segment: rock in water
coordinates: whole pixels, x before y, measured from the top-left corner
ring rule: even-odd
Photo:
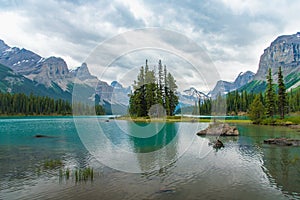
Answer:
[[[280,138],[271,138],[263,141],[265,142],[263,143],[268,144],[273,144],[283,146],[300,146],[300,139],[296,139]]]
[[[229,124],[225,123],[216,123],[214,124],[210,124],[208,128],[205,129],[198,132],[197,134],[198,136],[209,135],[227,136],[238,136],[239,134],[239,133],[238,129],[234,126],[230,126]]]
[[[224,144],[219,140],[217,140],[213,146],[213,148],[219,149],[220,148],[224,147]]]

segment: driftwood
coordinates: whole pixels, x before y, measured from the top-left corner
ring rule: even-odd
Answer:
[[[226,124],[220,123],[216,123],[214,124],[210,124],[208,128],[205,129],[198,132],[197,135],[200,136],[208,135],[223,136],[238,136],[239,134],[239,133],[238,129],[234,126],[230,126],[229,124],[225,123]]]
[[[268,144],[273,144],[283,146],[300,146],[300,139],[296,139],[280,138],[271,138],[263,141],[265,142],[263,143]]]

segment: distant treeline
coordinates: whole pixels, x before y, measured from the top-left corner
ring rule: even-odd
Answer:
[[[32,94],[28,96],[24,94],[20,93],[15,94],[5,93],[0,93],[0,115],[68,115],[72,114],[72,104],[68,101],[60,99],[55,100],[55,99],[45,96],[35,96]],[[95,114],[100,115],[105,114],[105,111],[102,106],[98,105],[94,106],[89,105],[78,102],[73,105],[73,109],[76,109],[75,115],[91,115]]]

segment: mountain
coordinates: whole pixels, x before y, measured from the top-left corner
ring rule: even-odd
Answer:
[[[4,66],[5,65],[0,64],[0,91],[2,92],[17,93],[24,93],[28,95],[33,94],[41,96],[50,96],[56,99],[59,98],[67,100],[71,100],[71,94],[60,89],[60,87],[56,85],[55,87],[48,88],[43,85],[26,78],[23,76],[18,74],[8,67]]]
[[[245,73],[241,72],[237,77],[234,82],[222,81],[224,80],[219,80],[214,88],[209,94],[212,98],[214,98],[219,94],[223,94],[221,95],[227,94],[227,93],[238,89],[242,87],[253,80],[255,74],[254,73],[250,71],[246,71]]]
[[[44,85],[47,87],[51,87],[55,84],[65,91],[68,89],[67,85],[72,81],[68,80],[71,79],[67,65],[63,59],[55,57],[43,58],[35,53],[31,51],[27,50],[23,48],[22,49],[15,47],[10,47],[1,40],[0,43],[0,49],[3,49],[0,53],[0,63],[11,68],[15,72],[31,80]]]
[[[300,32],[297,33],[292,35],[285,35],[277,37],[270,45],[268,48],[266,48],[260,58],[259,66],[258,70],[253,79],[253,81],[245,85],[241,90],[246,90],[250,92],[260,92],[264,90],[266,85],[266,77],[269,67],[272,71],[274,84],[277,82],[277,76],[278,68],[281,66],[287,90],[298,87],[300,84]]]
[[[10,92],[14,93],[21,92],[28,94],[32,93],[36,95],[49,96],[55,98],[62,98],[71,101],[72,97],[74,100],[92,104],[94,102],[95,94],[99,95],[101,104],[111,111],[114,110],[118,110],[118,112],[128,105],[128,94],[130,93],[128,88],[124,88],[121,84],[110,85],[94,76],[90,74],[87,64],[85,63],[73,70],[69,70],[65,61],[61,58],[52,56],[48,58],[44,58],[29,50],[9,46],[2,40],[0,40],[0,55],[1,73],[0,90],[4,92]],[[119,109],[112,109],[114,103]],[[77,92],[73,92],[75,88]]]
[[[129,96],[131,93],[131,87],[124,88],[123,85],[116,81],[113,81],[111,84],[112,89],[113,87],[113,95],[112,97],[113,103],[118,104],[120,104],[128,106],[129,104]]]
[[[205,97],[209,97],[206,94],[200,91],[199,91],[193,87],[187,89],[182,92],[180,92],[178,93],[180,105],[181,107],[188,106],[194,106],[196,101],[197,103],[200,97],[201,100],[202,99]]]

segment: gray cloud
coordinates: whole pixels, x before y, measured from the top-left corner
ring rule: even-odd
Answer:
[[[68,0],[61,1],[51,0],[44,2],[32,0],[2,0],[0,4],[0,38],[4,40],[9,44],[30,49],[46,57],[52,55],[64,57],[70,67],[79,66],[90,54],[95,47],[102,42],[116,35],[136,28],[153,27],[161,27],[175,31],[185,35],[199,45],[214,63],[222,78],[226,80],[233,80],[239,72],[248,70],[257,71],[259,58],[263,51],[278,35],[297,33],[300,3],[292,0],[282,1],[238,0],[233,1],[225,0],[197,1],[138,1],[134,0],[126,1]],[[136,63],[144,63],[145,57],[152,58],[160,54],[143,54],[129,55],[123,58],[121,62],[115,62],[112,72],[108,74],[107,81],[114,77],[121,77],[122,69],[127,70]],[[170,35],[160,35],[156,38],[161,42],[171,47],[173,43],[192,53],[193,51],[186,42]],[[197,84],[197,77],[183,67],[176,67],[176,73],[188,77],[191,84]],[[115,49],[122,48],[122,44],[115,44]],[[166,61],[170,62],[169,65],[174,64],[165,56]]]

